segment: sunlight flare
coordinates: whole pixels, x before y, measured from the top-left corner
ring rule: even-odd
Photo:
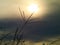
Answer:
[[[36,4],[30,4],[28,7],[28,11],[32,13],[35,12],[39,11],[38,10],[38,5]]]

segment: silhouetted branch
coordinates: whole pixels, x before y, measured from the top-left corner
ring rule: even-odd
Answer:
[[[32,13],[25,22],[21,28],[17,35],[20,37],[21,37],[20,34],[22,34],[24,27],[26,26],[30,19],[33,14],[34,13]],[[17,45],[18,45],[21,39],[19,38],[18,42],[17,40]]]
[[[25,17],[25,14],[24,11],[22,12],[21,9],[19,8],[19,12],[20,12],[20,14],[23,20],[26,20],[24,18]],[[23,13],[23,14],[22,14]],[[24,14],[24,15],[23,14]]]
[[[19,29],[18,26],[17,28],[14,35],[13,41],[12,45],[16,44],[15,43],[17,33]]]

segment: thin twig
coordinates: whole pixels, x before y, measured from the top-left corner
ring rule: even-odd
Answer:
[[[21,16],[24,22],[24,20],[25,20],[22,13],[21,9],[19,7],[19,11]]]
[[[16,44],[15,43],[16,37],[16,35],[19,29],[17,26],[17,28],[14,35],[13,41],[12,45]]]
[[[20,37],[21,37],[20,34],[22,34],[24,28],[27,24],[29,21],[29,20],[33,14],[33,12],[28,18],[21,28],[18,34],[16,34]],[[19,44],[16,45],[20,44],[19,43],[19,40],[21,40],[20,38],[17,43]]]

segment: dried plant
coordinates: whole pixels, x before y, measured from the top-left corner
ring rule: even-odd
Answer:
[[[19,8],[19,11],[23,21],[24,21],[22,25],[22,27],[20,27],[18,26],[19,25],[17,21],[17,27],[15,32],[13,31],[6,34],[0,38],[0,45],[2,45],[2,42],[7,37],[10,35],[14,33],[14,36],[13,36],[13,42],[12,42],[12,45],[14,45],[16,40],[17,40],[17,44],[16,45],[18,45],[22,39],[24,30],[23,29],[24,29],[24,27],[26,27],[27,24],[28,24],[29,21],[30,21],[30,18],[32,17],[33,13],[29,16],[26,21],[26,17],[25,17],[25,14],[24,11],[21,11],[21,9]],[[5,45],[7,45],[6,43]],[[24,43],[24,41],[23,42]],[[19,28],[20,28],[20,29]]]
[[[22,37],[21,35],[22,35],[23,30],[25,26],[27,25],[32,15],[33,15],[33,12],[24,23],[20,29],[20,30],[16,30],[15,35],[14,35],[14,39],[13,40],[15,41],[16,36],[17,36],[17,40],[18,40],[16,45],[18,45]],[[24,12],[23,13],[24,15],[22,15],[22,13],[19,7],[19,11],[20,12],[23,19],[24,20],[23,16],[25,15]],[[18,35],[18,36],[17,35]]]

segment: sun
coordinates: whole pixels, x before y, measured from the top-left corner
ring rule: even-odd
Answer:
[[[32,13],[35,12],[37,12],[38,8],[38,5],[36,4],[30,4],[28,7],[28,11]]]

